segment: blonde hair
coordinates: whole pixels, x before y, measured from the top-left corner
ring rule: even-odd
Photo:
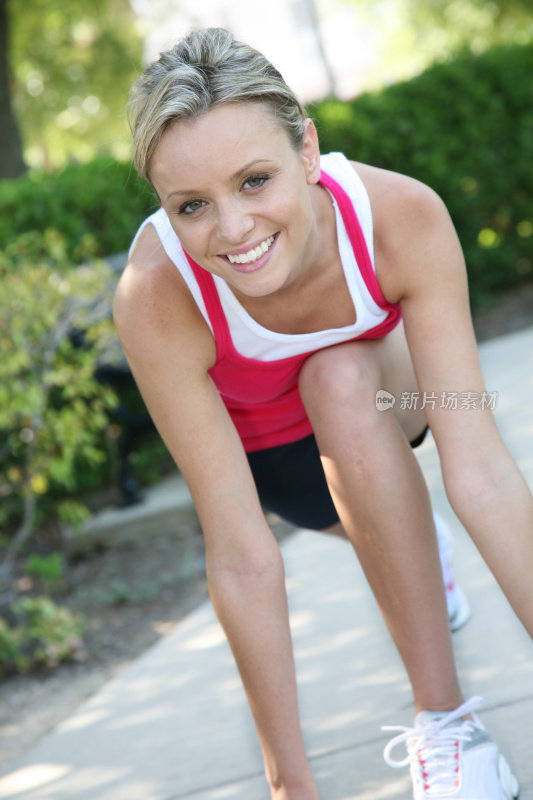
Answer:
[[[301,145],[305,128],[305,110],[278,71],[261,53],[244,43],[237,41],[230,32],[222,28],[194,30],[145,69],[131,89],[128,107],[129,117],[133,140],[135,166],[140,176],[148,182],[151,158],[167,127],[174,121],[196,118],[214,106],[234,102],[262,102],[267,104],[288,135],[293,146],[298,150]]]

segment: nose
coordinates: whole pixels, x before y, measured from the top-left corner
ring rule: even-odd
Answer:
[[[243,203],[237,198],[232,198],[218,204],[217,213],[217,233],[222,242],[237,245],[245,241],[247,237],[255,227],[255,222],[254,218],[243,205]]]

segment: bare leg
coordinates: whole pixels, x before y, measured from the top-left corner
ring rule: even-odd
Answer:
[[[434,526],[427,488],[417,461],[408,443],[423,428],[424,420],[420,412],[381,412],[376,409],[375,398],[377,389],[385,389],[398,396],[403,391],[416,391],[416,385],[402,328],[382,340],[345,344],[314,354],[303,367],[300,384],[301,395],[314,429],[327,479],[343,528],[353,544],[389,629],[404,662],[413,687],[416,708],[437,710],[456,708],[463,700],[456,673]]]

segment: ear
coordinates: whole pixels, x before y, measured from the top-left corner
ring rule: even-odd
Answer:
[[[309,118],[305,120],[305,130],[302,142],[302,148],[301,153],[308,184],[317,184],[320,178],[321,169],[320,164],[320,151],[317,131],[313,121]]]

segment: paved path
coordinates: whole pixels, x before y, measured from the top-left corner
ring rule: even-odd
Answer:
[[[0,780],[0,797],[21,800],[265,800],[270,797],[263,779],[261,757],[236,668],[210,605],[205,603],[130,667],[107,685],[26,755],[16,771]],[[408,800],[410,783],[405,770],[391,770],[381,759],[387,736],[379,729],[382,724],[411,724],[412,718],[410,687],[349,544],[302,530],[283,542],[306,744],[323,800]],[[456,571],[473,607],[473,618],[453,639],[465,694],[481,694],[485,699],[484,720],[514,766],[522,785],[521,800],[533,800],[532,722],[533,716],[533,647],[462,528],[455,520],[444,497],[434,442],[430,440],[418,451],[436,509],[451,522],[456,539]],[[488,388],[499,392],[496,414],[504,437],[533,487],[533,328],[483,345],[481,349]]]

